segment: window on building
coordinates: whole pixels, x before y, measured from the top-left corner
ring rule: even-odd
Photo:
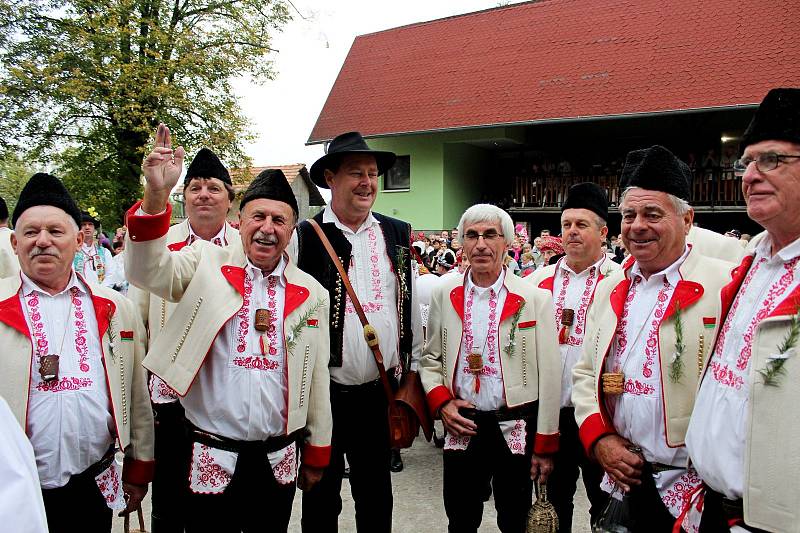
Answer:
[[[406,155],[407,156],[397,156],[396,162],[392,168],[388,170],[384,176],[384,191],[406,190],[410,190],[410,156]]]

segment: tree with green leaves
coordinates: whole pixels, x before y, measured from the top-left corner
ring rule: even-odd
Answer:
[[[0,149],[11,150],[30,159],[51,162],[81,205],[93,205],[107,224],[120,224],[123,212],[141,194],[141,164],[151,134],[160,120],[169,125],[175,137],[191,153],[201,146],[209,146],[231,165],[247,165],[243,144],[252,139],[248,123],[231,88],[231,78],[245,75],[260,83],[272,78],[270,36],[290,19],[284,0],[0,0]]]

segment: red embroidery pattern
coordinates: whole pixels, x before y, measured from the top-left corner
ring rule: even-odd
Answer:
[[[280,362],[276,360],[272,360],[265,357],[253,356],[249,356],[247,357],[236,357],[233,361],[234,365],[244,368],[254,370],[272,371],[280,369]]]
[[[629,307],[635,296],[636,290],[642,278],[637,276],[633,281],[631,285],[623,307],[623,312],[615,333],[616,341],[616,347],[614,357],[614,372],[621,372],[623,364],[622,356],[627,346],[627,335],[626,331],[628,323]]]
[[[655,359],[659,349],[658,335],[659,327],[668,300],[667,291],[671,287],[665,275],[663,285],[658,294],[656,307],[645,347],[645,354],[646,358],[642,368],[642,373],[645,378],[652,378],[652,366],[655,362]]]
[[[247,346],[247,337],[249,329],[250,316],[249,309],[253,283],[249,273],[245,273],[243,303],[241,308],[237,314],[239,321],[237,332],[237,353],[244,353]]]
[[[96,480],[97,485],[104,497],[107,504],[113,504],[117,499],[119,495],[120,483],[119,477],[115,465],[112,465],[103,472]]]
[[[597,271],[597,267],[592,266],[589,275],[587,278],[577,314],[577,318],[575,328],[575,336],[571,335],[568,344],[578,346],[582,344],[587,309],[592,297],[595,284],[595,276]]]
[[[481,375],[498,376],[499,370],[496,365],[498,361],[497,354],[497,332],[498,328],[497,319],[497,312],[498,300],[497,295],[493,289],[489,290],[489,303],[488,330],[485,344],[487,352],[487,361],[485,362],[481,371]],[[474,298],[475,288],[470,290],[465,306],[464,319],[464,345],[468,351],[475,348],[474,341],[474,335],[472,327],[472,309]],[[463,364],[462,372],[466,374],[472,374],[467,364]]]
[[[284,456],[272,468],[274,478],[279,484],[286,485],[292,483],[296,477],[296,448],[294,444],[286,446]]]
[[[743,377],[733,370],[727,364],[712,360],[709,364],[712,371],[713,378],[720,384],[739,390],[741,390],[744,385],[744,381]]]
[[[682,509],[694,490],[702,481],[697,474],[695,470],[690,468],[662,495],[662,500],[666,506],[678,510]]]
[[[629,394],[638,395],[636,396],[645,395],[650,395],[654,394],[655,390],[654,386],[634,379],[628,378],[625,383],[624,388],[624,392]]]
[[[744,293],[762,264],[768,260],[762,257],[761,260],[753,265],[747,274],[736,296],[726,319],[720,332],[714,352],[714,357],[721,357],[727,337],[740,302],[740,299]]]
[[[558,329],[561,325],[561,316],[563,311],[566,294],[570,279],[570,271],[561,269],[562,279],[561,287],[555,303],[555,323]],[[559,266],[556,268],[560,268],[560,264]]]
[[[162,380],[155,375],[151,375],[149,384],[149,388],[151,393],[151,399],[156,403],[170,402],[178,399],[177,393]]]
[[[27,297],[27,304],[29,312],[29,317],[32,323],[32,334],[36,341],[36,351],[38,355],[46,355],[49,351],[49,345],[43,323],[41,321],[42,317],[39,308],[39,300],[37,292],[31,292]]]
[[[79,367],[82,372],[87,373],[90,369],[88,362],[88,346],[86,336],[88,333],[86,326],[85,318],[80,297],[79,297],[77,288],[73,287],[70,292],[74,311],[75,341],[75,345],[76,351],[79,357]]]
[[[269,276],[267,284],[268,304],[267,306],[270,312],[270,318],[267,333],[267,335],[269,342],[268,352],[270,356],[275,356],[277,353],[277,329],[275,324],[277,319],[276,289],[278,280],[277,276]]]
[[[373,297],[368,301],[361,300],[362,307],[365,313],[377,313],[383,310],[384,302],[384,296],[382,291],[383,283],[381,276],[378,247],[377,249],[378,237],[374,227],[370,227],[367,232],[369,250],[370,288]],[[355,308],[347,295],[345,313],[348,314],[355,314]],[[348,277],[353,278],[353,265],[351,263],[348,269]]]
[[[93,383],[92,379],[88,378],[72,377],[63,377],[59,380],[48,382],[41,382],[37,383],[36,387],[37,391],[46,392],[76,391],[90,387]]]
[[[198,483],[211,488],[226,487],[230,483],[231,477],[220,465],[215,462],[213,457],[209,451],[209,447],[205,445],[199,444],[201,451],[199,457],[199,461],[193,462],[193,467],[198,467],[197,478]]]
[[[794,269],[800,259],[799,256],[783,264],[785,271],[779,280],[771,285],[767,295],[758,311],[751,321],[743,337],[744,345],[737,360],[736,367],[740,370],[746,370],[751,356],[753,338],[755,330],[763,319],[767,317],[777,306],[779,302],[779,297],[783,295],[794,280]]]
[[[524,420],[516,420],[514,428],[510,432],[507,443],[512,454],[523,454],[525,450],[526,424]]]

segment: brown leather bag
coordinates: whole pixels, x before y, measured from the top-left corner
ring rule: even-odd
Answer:
[[[355,309],[364,328],[364,337],[375,358],[388,403],[389,440],[392,449],[410,448],[422,427],[425,437],[429,442],[432,437],[432,424],[427,407],[425,396],[418,373],[410,370],[401,377],[397,394],[393,392],[387,376],[375,329],[368,322],[366,316],[344,269],[329,241],[315,220],[308,219],[337,269]]]

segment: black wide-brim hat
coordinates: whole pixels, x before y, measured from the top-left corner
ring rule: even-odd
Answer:
[[[748,127],[744,133],[740,145],[740,153],[749,145],[767,140],[786,141],[800,145],[800,88],[776,88],[769,91],[761,103]]]
[[[261,198],[279,201],[287,203],[292,209],[297,220],[299,210],[295,195],[284,173],[279,169],[265,169],[252,181],[242,197],[239,208],[242,212],[246,204],[252,200]]]
[[[81,218],[80,223],[92,223],[96,229],[100,227],[100,221],[95,218],[87,211],[81,211]]]
[[[608,221],[608,198],[605,190],[595,183],[587,182],[583,182],[574,185],[569,189],[566,200],[562,206],[562,212],[567,209],[587,209],[597,214],[604,221]]]
[[[630,187],[637,187],[648,190],[659,191],[671,194],[686,201],[690,200],[692,177],[692,173],[687,164],[682,161],[666,148],[659,145],[655,145],[649,148],[632,151],[628,153],[620,178],[620,192]]]
[[[44,173],[38,173],[33,175],[23,188],[20,194],[12,216],[12,224],[16,225],[19,218],[27,209],[41,205],[50,205],[63,210],[75,221],[77,226],[81,226],[81,213],[77,205],[60,180],[54,176]]]
[[[371,150],[359,132],[349,132],[337,136],[330,142],[326,154],[317,160],[310,168],[310,177],[317,186],[324,188],[329,188],[324,177],[324,170],[343,155],[350,154],[366,154],[371,155],[375,158],[378,168],[378,174],[382,175],[393,166],[396,160],[396,154],[392,152]]]

